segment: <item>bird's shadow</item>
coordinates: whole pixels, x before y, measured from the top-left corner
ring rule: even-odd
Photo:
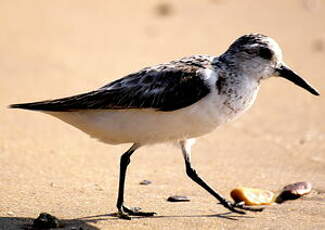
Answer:
[[[149,217],[133,216],[130,218],[135,219],[139,219],[148,218],[152,219],[163,218],[201,218],[205,217],[212,218],[221,218],[235,221],[240,219],[243,218],[253,218],[255,217],[244,215],[242,215],[236,214],[232,212],[227,212],[225,213],[216,214],[204,215],[157,215]],[[116,213],[110,213],[108,214],[104,214],[100,215],[90,216],[79,218],[79,220],[87,220],[87,221],[91,220],[95,221],[110,220],[118,219]]]
[[[92,225],[92,223],[95,224],[101,221],[107,221],[118,220],[116,213],[108,213],[110,214],[105,214],[90,216],[82,217],[74,219],[60,219],[61,225],[59,229],[62,230],[67,229],[72,230],[70,229],[83,230],[98,230],[100,229]],[[17,217],[0,217],[0,229],[13,230],[19,230],[17,229],[26,230],[39,230],[39,228],[33,228],[33,218]],[[255,217],[244,215],[238,215],[231,212],[227,212],[225,213],[209,215],[169,215],[171,216],[158,215],[150,217],[131,217],[134,219],[151,218],[149,219],[164,218],[200,218],[204,217],[213,218],[221,218],[234,221],[238,220],[242,218],[253,218]]]

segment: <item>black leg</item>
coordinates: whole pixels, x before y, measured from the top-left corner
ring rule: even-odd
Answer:
[[[124,202],[124,196],[125,180],[127,168],[130,162],[130,157],[134,152],[137,148],[137,146],[133,145],[130,149],[121,156],[120,162],[120,166],[119,183],[118,195],[117,204],[117,208],[120,210]]]
[[[118,217],[124,219],[132,219],[128,216],[130,215],[139,216],[152,216],[156,213],[152,212],[139,212],[140,208],[127,208],[124,204],[124,195],[125,181],[127,168],[130,162],[130,157],[134,152],[134,151],[140,147],[139,145],[135,144],[133,144],[131,148],[121,156],[120,163],[120,164],[119,187],[118,192],[117,204],[116,204],[118,211]]]
[[[250,211],[261,211],[264,209],[262,208],[253,208],[242,205],[244,204],[239,204],[233,203],[227,200],[221,195],[213,189],[202,179],[198,176],[197,172],[193,169],[191,165],[190,152],[192,143],[189,141],[182,141],[180,142],[185,162],[186,170],[186,172],[189,177],[203,188],[218,200],[223,206],[231,211],[242,214],[245,214],[245,212],[240,210],[235,209],[237,208],[242,209]]]

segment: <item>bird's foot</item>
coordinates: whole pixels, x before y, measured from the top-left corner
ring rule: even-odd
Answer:
[[[223,206],[233,212],[241,214],[246,214],[243,210],[256,212],[260,212],[264,210],[264,208],[256,208],[250,207],[245,205],[244,202],[234,203],[233,203],[229,201],[226,201],[221,203]],[[240,209],[242,210],[237,210]]]
[[[121,219],[131,220],[130,219],[132,218],[129,216],[137,216],[148,217],[152,216],[156,214],[155,212],[140,212],[141,208],[137,207],[131,208],[125,207],[127,206],[123,206],[119,209],[118,213],[118,217]]]

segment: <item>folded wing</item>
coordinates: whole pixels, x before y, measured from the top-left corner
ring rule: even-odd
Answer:
[[[209,93],[210,89],[204,80],[207,76],[204,76],[204,67],[200,62],[196,63],[182,62],[173,62],[152,67],[146,68],[138,72],[115,81],[97,90],[69,97],[32,103],[16,104],[9,106],[12,108],[18,108],[43,111],[67,111],[97,109],[135,109],[150,108],[161,111],[173,111],[190,105],[201,99]]]

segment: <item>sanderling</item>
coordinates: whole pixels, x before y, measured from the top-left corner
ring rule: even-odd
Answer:
[[[143,212],[124,206],[124,192],[125,178],[127,167],[130,162],[130,156],[139,148],[145,145],[164,142],[178,142],[180,146],[184,157],[187,175],[219,201],[225,207],[234,212],[244,214],[242,210],[259,211],[263,209],[255,209],[239,204],[228,201],[201,179],[191,165],[191,147],[195,138],[209,133],[219,126],[238,117],[254,103],[261,81],[272,76],[284,77],[315,95],[320,95],[314,88],[290,69],[282,60],[282,53],[280,47],[272,38],[259,34],[249,34],[241,37],[234,41],[226,52],[219,56],[196,55],[146,68],[110,83],[96,90],[89,92],[65,98],[31,103],[13,104],[11,108],[37,110],[53,116],[83,131],[91,136],[109,144],[133,143],[130,149],[121,156],[120,165],[119,186],[117,202],[118,216],[129,220],[131,215],[152,216],[155,212]]]

